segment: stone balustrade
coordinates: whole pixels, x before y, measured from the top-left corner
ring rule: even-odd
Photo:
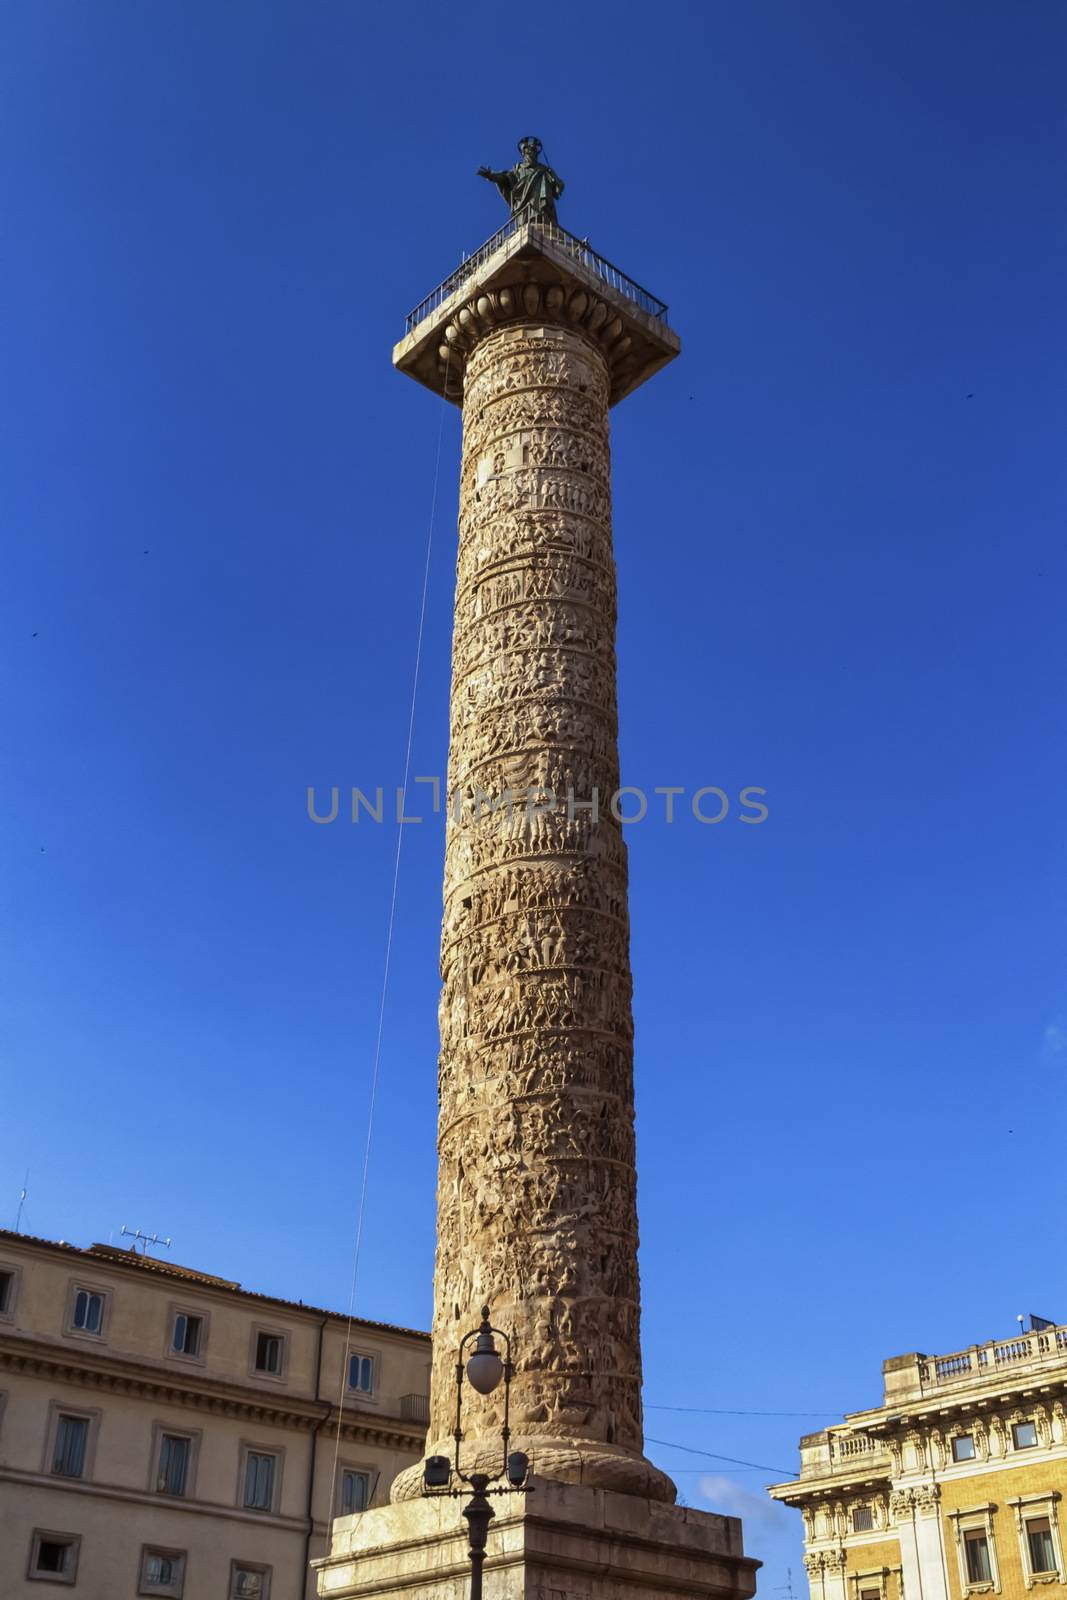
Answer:
[[[990,1376],[1008,1367],[1031,1365],[1036,1367],[1061,1361],[1067,1349],[1067,1325],[1017,1335],[1009,1339],[974,1345],[965,1350],[927,1358],[919,1358],[919,1378],[923,1385],[944,1386]]]
[[[887,1447],[866,1433],[843,1428],[831,1428],[818,1433],[805,1436],[801,1441],[801,1478],[854,1475],[860,1471],[879,1471],[889,1466],[890,1458]]]

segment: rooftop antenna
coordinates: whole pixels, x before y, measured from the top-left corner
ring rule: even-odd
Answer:
[[[786,1572],[786,1583],[777,1587],[775,1592],[786,1594],[788,1600],[794,1600],[794,1591],[792,1581],[792,1571],[791,1567],[787,1567]]]
[[[141,1255],[147,1257],[149,1245],[155,1245],[170,1248],[172,1241],[170,1237],[162,1238],[157,1234],[148,1235],[139,1230],[130,1230],[124,1223],[120,1230],[121,1236],[129,1236],[135,1241],[131,1248],[136,1251],[138,1241],[142,1242]]]
[[[28,1179],[29,1173],[27,1169],[23,1185],[19,1193],[18,1205],[15,1222],[14,1231],[17,1234],[21,1232],[21,1219],[24,1205],[28,1192]]]

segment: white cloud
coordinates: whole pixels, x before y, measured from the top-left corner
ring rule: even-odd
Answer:
[[[778,1530],[791,1526],[791,1517],[788,1510],[763,1492],[748,1488],[723,1475],[707,1474],[698,1479],[698,1494],[707,1504],[708,1509],[722,1514],[741,1518],[746,1525]]]
[[[1058,1022],[1051,1022],[1045,1027],[1042,1039],[1042,1057],[1048,1059],[1061,1055],[1067,1048],[1067,1029]]]

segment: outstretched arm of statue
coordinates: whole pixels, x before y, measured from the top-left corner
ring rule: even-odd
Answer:
[[[477,168],[477,175],[495,183],[500,181],[505,175],[504,173],[495,171],[484,166]]]

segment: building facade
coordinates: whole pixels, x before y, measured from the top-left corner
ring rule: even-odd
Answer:
[[[811,1600],[959,1600],[987,1594],[1022,1600],[1035,1591],[1061,1596],[1067,1587],[1062,1500],[1067,1488],[1067,1326],[1042,1325],[1018,1337],[936,1357],[912,1353],[884,1362],[884,1402],[879,1408],[848,1414],[844,1423],[802,1438],[800,1479],[771,1487],[771,1496],[802,1511]]]
[[[325,1549],[331,1519],[387,1501],[392,1478],[421,1455],[426,1429],[431,1344],[426,1334],[359,1319],[245,1291],[236,1283],[107,1245],[83,1249],[0,1231],[0,1593],[5,1600],[45,1594],[42,1583],[70,1587],[89,1600],[157,1595],[202,1600],[300,1600],[316,1592],[308,1563]]]

